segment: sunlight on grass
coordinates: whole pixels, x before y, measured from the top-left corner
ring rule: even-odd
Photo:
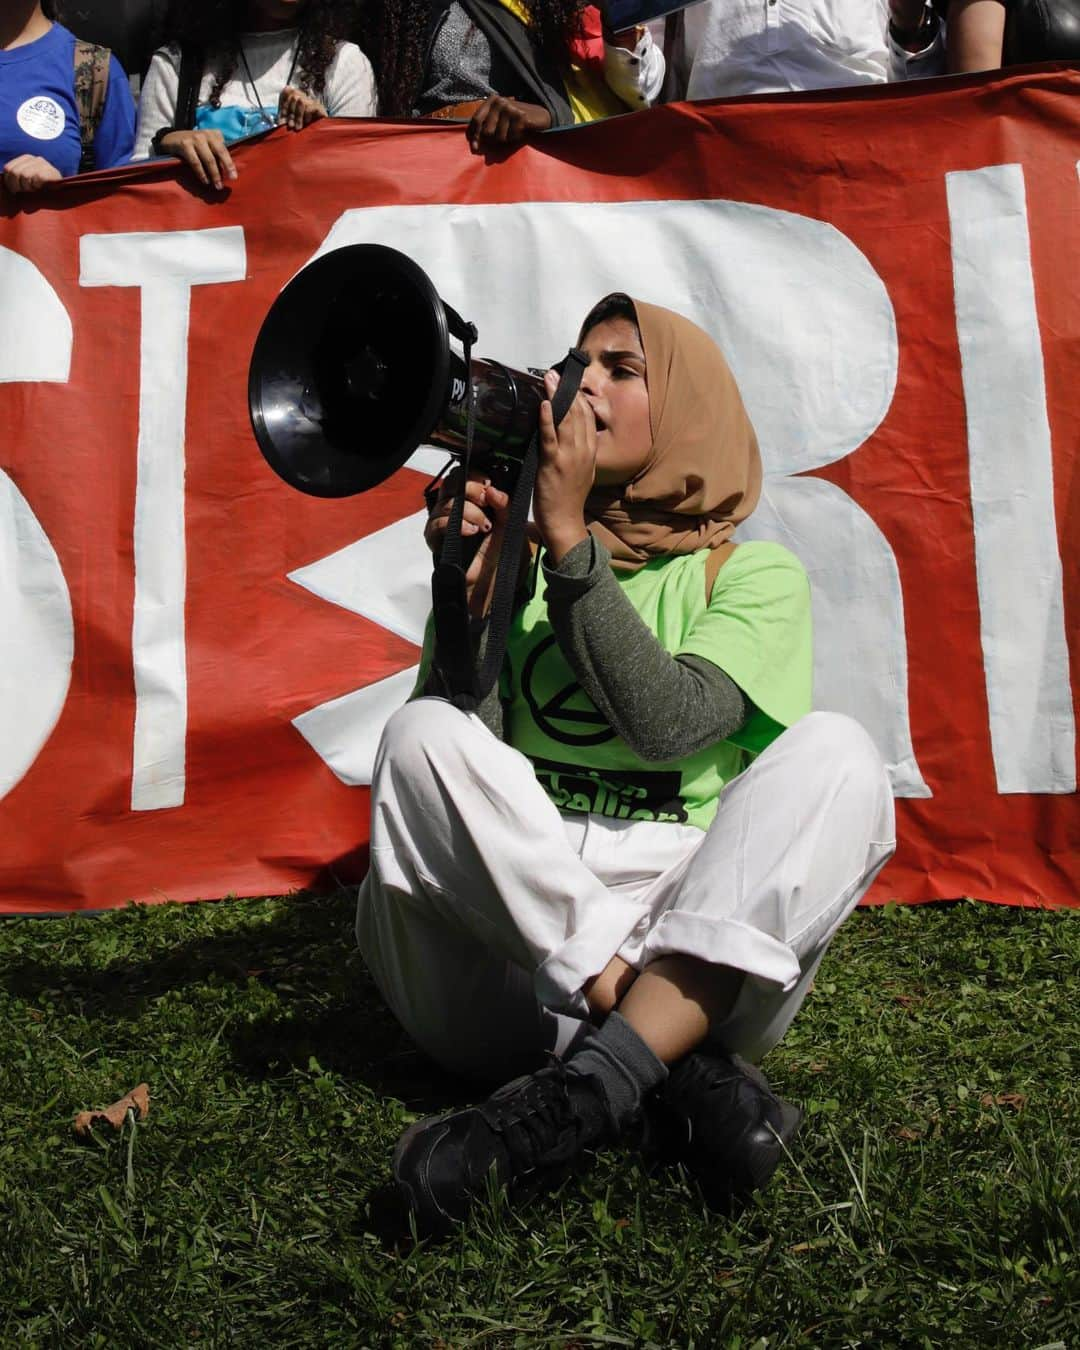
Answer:
[[[6,922],[0,929],[1,1086],[7,1106],[0,1128],[0,1344],[156,1345],[645,1346],[1072,1346],[1080,1317],[1077,1133],[1080,930],[1075,916],[967,905],[859,912],[839,935],[802,1014],[765,1067],[776,1086],[808,1111],[790,1160],[757,1203],[733,1220],[710,1215],[679,1173],[648,1175],[631,1153],[610,1153],[555,1192],[515,1210],[498,1194],[446,1245],[413,1247],[389,1226],[384,1201],[392,1145],[408,1118],[482,1094],[439,1073],[411,1047],[381,1004],[351,945],[351,900],[345,894],[125,911],[102,918]],[[76,1110],[109,1103],[144,1079],[153,1093],[150,1118],[80,1145],[70,1128]]]

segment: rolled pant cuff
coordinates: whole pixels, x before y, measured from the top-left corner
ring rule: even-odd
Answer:
[[[716,919],[692,913],[669,911],[662,916],[647,937],[641,960],[642,968],[658,958],[668,955],[687,955],[706,962],[742,971],[778,985],[786,992],[793,988],[801,973],[800,962],[792,948],[775,937],[734,919]]]
[[[568,939],[538,966],[533,977],[538,1002],[554,1011],[569,1013],[579,1017],[588,1016],[590,1010],[582,988],[588,980],[603,970],[638,923],[649,914],[645,907],[620,905],[616,912],[609,914],[603,923],[593,923]]]

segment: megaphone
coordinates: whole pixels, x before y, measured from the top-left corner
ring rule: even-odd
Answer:
[[[510,482],[537,428],[540,402],[546,397],[541,374],[470,356],[477,330],[442,300],[428,275],[407,255],[380,244],[347,245],[316,259],[286,285],[265,318],[255,344],[249,370],[249,408],[256,441],[269,464],[290,485],[317,497],[345,497],[373,488],[403,466],[420,444],[434,445],[459,456],[464,454],[471,393],[474,419],[473,462]],[[454,350],[452,338],[462,344],[463,355]]]

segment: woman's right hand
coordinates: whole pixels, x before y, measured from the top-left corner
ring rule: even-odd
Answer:
[[[3,166],[3,184],[6,191],[12,195],[35,192],[48,183],[58,181],[62,176],[59,170],[44,158],[27,154],[15,158]]]
[[[551,114],[541,106],[498,95],[492,95],[483,102],[474,113],[467,128],[467,139],[473,153],[479,153],[493,146],[516,145],[529,133],[547,130],[552,126]]]
[[[190,167],[202,184],[220,190],[223,185],[223,177],[234,181],[239,175],[221,131],[177,130],[166,135],[157,143],[160,151],[174,156]]]
[[[465,502],[462,521],[462,541],[473,539],[478,535],[482,536],[480,544],[466,572],[466,589],[470,610],[475,617],[482,617],[487,611],[506,527],[510,502],[509,495],[493,486],[484,474],[473,471],[465,485]],[[455,469],[440,485],[439,495],[430,513],[424,532],[425,541],[436,557],[441,553],[454,498],[460,489],[461,473]]]

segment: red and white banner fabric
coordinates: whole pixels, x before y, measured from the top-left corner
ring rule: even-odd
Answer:
[[[1080,869],[1075,727],[1080,656],[1080,267],[1080,72],[1054,68],[926,85],[676,106],[548,137],[497,160],[474,157],[454,125],[327,121],[238,150],[239,179],[227,193],[202,193],[166,164],[76,180],[0,215],[0,911],[41,912],[288,890],[364,869],[370,767],[381,725],[408,693],[428,600],[429,562],[421,539],[420,490],[438,456],[428,450],[374,491],[336,502],[302,496],[274,476],[256,449],[246,413],[248,360],[263,317],[282,286],[312,258],[351,242],[386,242],[416,258],[445,299],[480,328],[479,352],[520,367],[546,365],[566,351],[590,302],[615,288],[687,313],[716,336],[729,356],[760,436],[767,476],[761,504],[741,537],[778,539],[800,555],[814,583],[817,706],[852,713],[869,728],[889,764],[899,809],[900,849],[872,896],[909,902],[970,895],[1008,903],[1077,905]]]

